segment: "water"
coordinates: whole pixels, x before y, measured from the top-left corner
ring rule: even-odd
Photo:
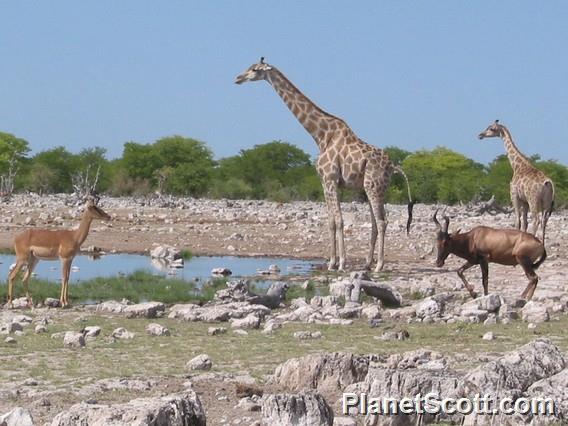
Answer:
[[[113,277],[123,275],[127,275],[136,271],[143,270],[153,274],[188,280],[198,279],[203,280],[211,278],[211,270],[218,267],[227,268],[232,271],[231,277],[252,277],[258,275],[257,269],[267,270],[270,265],[275,264],[281,269],[280,276],[305,274],[322,264],[322,261],[312,261],[293,259],[264,257],[260,258],[250,258],[231,256],[196,256],[185,262],[184,267],[179,269],[171,269],[161,262],[148,256],[131,254],[113,254],[102,256],[96,260],[86,255],[79,255],[74,259],[70,276],[70,282],[74,283],[98,277]],[[34,277],[54,281],[61,281],[61,267],[59,261],[40,261],[34,270]],[[0,281],[6,279],[10,267],[15,261],[15,255],[0,255]]]

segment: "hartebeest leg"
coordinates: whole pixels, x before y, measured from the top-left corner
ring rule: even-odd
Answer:
[[[37,258],[32,256],[29,260],[27,266],[27,270],[23,277],[23,284],[26,295],[28,306],[32,306],[32,301],[29,292],[29,287],[28,283],[34,269],[38,262]]]
[[[475,292],[473,287],[469,284],[464,275],[464,272],[474,266],[474,264],[473,264],[468,261],[457,270],[457,272],[458,276],[459,276],[472,297],[473,298],[477,298],[477,293]]]
[[[533,263],[531,259],[527,257],[518,258],[519,263],[522,267],[526,275],[529,280],[529,283],[523,292],[522,291],[521,298],[527,299],[527,301],[531,300],[535,292],[538,281],[538,277],[533,267]]]
[[[488,295],[488,264],[487,260],[483,259],[480,260],[480,265],[482,273],[482,283],[484,291],[484,295]]]
[[[60,302],[62,307],[66,306],[69,302],[68,301],[68,285],[70,273],[70,270],[73,258],[70,258],[61,260],[62,266],[62,284],[60,298]]]
[[[10,307],[12,305],[13,295],[13,284],[14,280],[23,266],[26,264],[26,261],[18,259],[16,262],[16,264],[12,270],[9,274],[8,281],[8,303]]]

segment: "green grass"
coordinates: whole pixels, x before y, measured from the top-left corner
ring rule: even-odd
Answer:
[[[189,260],[194,256],[190,249],[182,249],[180,255],[181,253],[181,257],[185,260]]]
[[[326,352],[343,351],[361,354],[389,354],[424,348],[440,352],[446,356],[461,355],[450,363],[452,368],[467,369],[480,364],[478,356],[495,355],[512,350],[540,336],[547,336],[565,352],[568,348],[568,336],[564,331],[568,325],[568,316],[562,316],[560,320],[539,324],[536,330],[528,332],[526,322],[516,321],[506,325],[500,324],[489,326],[478,324],[411,324],[402,326],[411,334],[408,340],[386,342],[373,339],[396,324],[388,323],[383,327],[370,328],[361,320],[350,326],[290,323],[269,336],[264,335],[258,330],[249,330],[249,334],[244,336],[236,335],[231,332],[217,336],[207,336],[208,323],[186,322],[168,318],[152,319],[127,319],[121,316],[99,315],[69,310],[60,312],[49,326],[49,334],[38,335],[31,332],[17,338],[18,343],[12,346],[0,341],[0,350],[3,367],[0,371],[0,383],[31,377],[56,383],[68,383],[80,380],[93,380],[112,377],[178,376],[184,372],[184,364],[199,353],[207,353],[214,362],[213,371],[236,372],[247,371],[257,377],[272,373],[277,365],[288,359],[322,351]],[[72,330],[79,331],[87,325],[99,325],[102,329],[101,336],[87,342],[87,346],[81,351],[63,348],[61,339],[52,339],[50,333]],[[147,335],[144,330],[149,322],[158,322],[171,330],[171,337],[156,337]],[[133,340],[113,342],[107,338],[116,327],[124,327],[136,334]],[[322,331],[322,339],[301,341],[292,336],[298,330]],[[482,340],[481,335],[492,330],[498,339],[491,341]]]
[[[136,303],[143,301],[159,301],[164,303],[205,302],[212,299],[216,291],[226,285],[226,279],[217,279],[206,282],[200,289],[193,281],[156,276],[144,271],[137,271],[131,274],[121,277],[101,277],[70,284],[69,295],[72,303],[97,302],[107,300],[120,300],[124,298]],[[44,280],[30,279],[30,292],[35,302],[42,301],[48,297],[59,298],[61,287],[60,283]],[[24,296],[24,291],[20,280],[16,280],[14,291],[15,297]],[[0,286],[0,299],[5,300],[7,293],[7,285]]]

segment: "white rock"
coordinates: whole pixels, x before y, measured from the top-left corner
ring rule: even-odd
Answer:
[[[170,332],[169,329],[159,324],[155,323],[152,323],[147,325],[146,329],[145,329],[148,334],[156,336],[170,336]]]
[[[64,346],[75,348],[80,348],[85,346],[85,339],[83,333],[71,331],[69,331],[65,333],[63,341]]]
[[[84,333],[86,338],[93,338],[97,336],[101,333],[101,327],[97,326],[88,326],[84,328]]]
[[[12,410],[4,415],[0,415],[0,425],[5,426],[34,426],[34,422],[30,412],[26,409],[21,407],[17,407]]]
[[[125,340],[134,338],[135,334],[122,327],[118,327],[120,328],[115,329],[111,334],[112,337],[118,339],[123,339]]]
[[[195,370],[199,370],[203,371],[210,370],[213,364],[211,358],[206,354],[202,354],[195,357],[186,363],[185,369],[191,371]]]
[[[533,301],[529,301],[521,310],[521,316],[523,321],[531,322],[535,323],[546,322],[550,319],[547,308],[543,303]]]

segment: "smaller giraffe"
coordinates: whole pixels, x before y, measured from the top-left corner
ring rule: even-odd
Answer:
[[[516,228],[521,230],[521,215],[522,217],[522,230],[526,232],[528,225],[527,215],[530,209],[532,221],[531,233],[535,236],[542,222],[542,242],[545,243],[545,236],[546,226],[553,209],[555,191],[553,182],[544,173],[533,166],[529,159],[520,152],[514,143],[510,131],[496,119],[486,130],[479,134],[479,139],[499,137],[503,140],[513,172],[510,188],[511,199],[516,213]]]

